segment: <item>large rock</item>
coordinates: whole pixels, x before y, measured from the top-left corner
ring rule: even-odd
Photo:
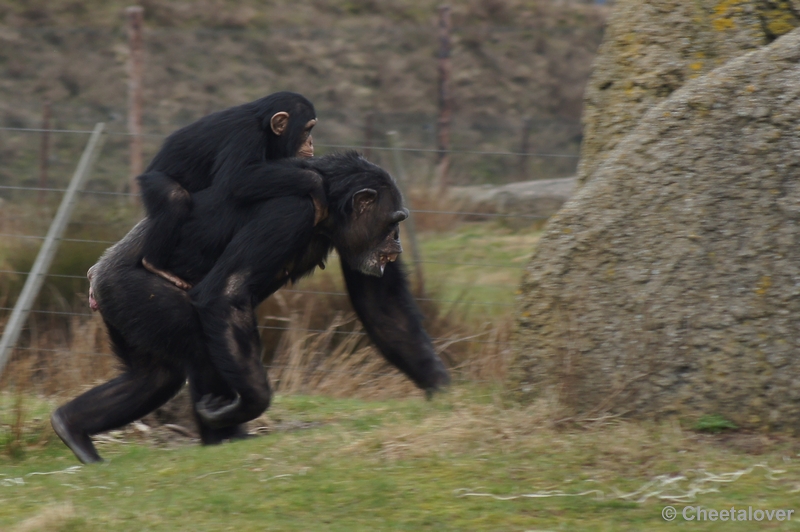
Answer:
[[[647,110],[659,103],[688,81],[701,76],[731,59],[760,47],[800,25],[797,15],[800,1],[728,0],[617,0],[586,89],[583,116],[584,134],[578,171],[579,183],[585,183],[622,138],[631,132]]]
[[[544,220],[555,214],[574,192],[576,181],[575,177],[559,178],[518,182],[498,186],[490,185],[449,187],[448,192],[449,199],[462,210],[484,213],[508,215],[507,221],[512,225],[524,226],[536,221]]]
[[[800,29],[692,81],[647,113],[631,134],[622,140],[590,179],[552,219],[524,275],[513,381],[523,398],[555,393],[571,412],[586,414],[605,411],[653,417],[675,414],[682,418],[718,413],[744,427],[800,430],[800,110]]]

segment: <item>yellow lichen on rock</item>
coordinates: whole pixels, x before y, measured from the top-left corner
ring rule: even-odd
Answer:
[[[771,7],[762,7],[759,13],[761,17],[763,25],[768,35],[774,39],[791,31],[800,24],[793,8],[789,1],[784,0],[775,2],[768,2],[775,5]]]
[[[763,46],[800,25],[796,10],[788,0],[697,0],[690,2],[679,0],[617,0],[585,94],[584,134],[578,171],[579,183],[585,183],[619,141],[633,129],[647,110],[656,105],[686,83],[743,54]]]

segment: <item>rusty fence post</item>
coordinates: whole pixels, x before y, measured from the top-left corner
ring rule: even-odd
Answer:
[[[451,101],[450,87],[451,67],[450,61],[451,45],[450,33],[451,27],[450,6],[444,5],[439,7],[438,36],[439,43],[438,56],[438,94],[439,112],[437,122],[437,146],[438,152],[437,173],[440,189],[445,189],[449,185],[448,178],[450,161],[449,154],[450,147]]]
[[[143,172],[142,125],[143,83],[144,59],[142,29],[143,31],[143,8],[139,6],[132,6],[125,9],[128,23],[128,36],[130,52],[128,66],[128,130],[131,136],[130,143],[130,192],[135,194],[139,192],[136,177]]]
[[[375,131],[374,125],[375,121],[375,112],[368,112],[365,118],[364,127],[364,139],[363,156],[368,159],[370,159],[372,154],[371,151],[374,141]]]
[[[47,183],[49,164],[50,142],[51,118],[52,110],[50,101],[45,101],[43,106],[42,131],[40,150],[40,167],[38,187],[38,200],[40,204],[44,201]]]

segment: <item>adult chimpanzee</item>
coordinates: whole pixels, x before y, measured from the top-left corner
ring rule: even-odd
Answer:
[[[192,208],[191,194],[212,186],[225,197],[240,204],[252,203],[274,197],[311,194],[316,196],[318,217],[324,209],[322,188],[318,176],[312,172],[281,172],[279,167],[270,167],[269,161],[292,157],[312,157],[314,152],[311,131],[317,120],[313,104],[298,93],[278,92],[249,103],[211,114],[171,134],[138,180],[149,222],[142,257],[144,267],[170,280],[180,287],[188,288],[185,282],[167,271],[166,265],[177,242],[180,226],[187,218]]]
[[[261,359],[255,312],[258,304],[285,284],[310,273],[325,260],[332,249],[337,249],[351,301],[366,330],[384,357],[426,391],[432,392],[449,383],[448,373],[433,349],[397,258],[401,250],[397,224],[409,216],[394,181],[386,172],[352,152],[305,161],[287,160],[281,165],[311,167],[322,177],[330,214],[315,226],[315,207],[308,197],[282,197],[242,207],[232,202],[220,202],[211,188],[194,194],[194,210],[182,227],[179,241],[167,268],[194,285],[188,293],[141,267],[142,241],[149,219],[140,223],[122,241],[106,252],[94,269],[93,287],[116,354],[125,365],[122,375],[83,394],[57,410],[51,418],[54,430],[82,462],[101,461],[89,436],[133,422],[161,405],[179,390],[188,376],[203,444],[243,435],[241,424],[260,415],[268,406],[272,395]]]

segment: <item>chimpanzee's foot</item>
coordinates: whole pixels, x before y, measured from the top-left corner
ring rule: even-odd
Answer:
[[[159,276],[173,284],[179,288],[184,290],[188,290],[192,288],[192,285],[180,278],[166,271],[160,269],[152,265],[146,258],[142,258],[142,266],[147,270]]]
[[[93,278],[95,274],[95,268],[97,267],[97,263],[87,270],[87,277],[89,281],[89,296],[88,294],[89,305],[92,311],[96,311],[100,308],[94,296],[93,285]]]
[[[72,430],[67,424],[59,408],[51,416],[51,424],[55,432],[59,437],[70,449],[81,462],[85,464],[104,462],[97,452],[91,440],[88,435]]]
[[[217,445],[227,441],[236,441],[250,438],[255,436],[248,433],[244,425],[238,425],[219,429],[213,429],[206,427],[200,427],[201,441],[203,445]]]
[[[96,311],[99,309],[99,305],[96,300],[95,296],[94,295],[93,288],[90,284],[89,292],[88,296],[89,306],[92,311]]]
[[[237,395],[232,399],[224,397],[207,394],[198,401],[195,406],[195,410],[202,423],[209,427],[219,429],[229,426],[230,422],[224,418],[241,407],[241,396]]]

